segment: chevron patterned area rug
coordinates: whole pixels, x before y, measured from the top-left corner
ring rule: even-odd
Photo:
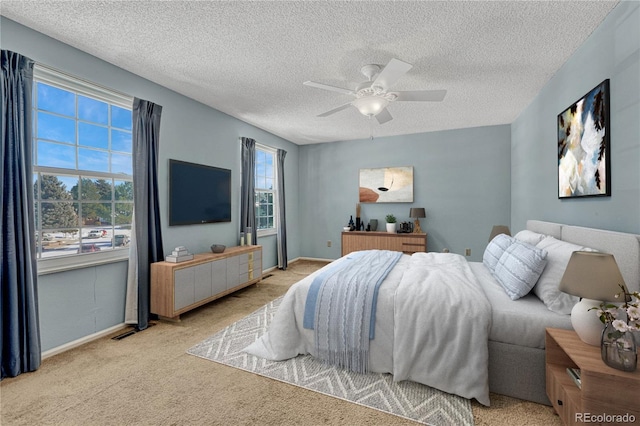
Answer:
[[[280,297],[246,317],[224,329],[191,348],[186,352],[192,355],[301,387],[433,426],[450,425],[474,425],[470,401],[417,383],[406,381],[395,383],[390,374],[359,374],[324,364],[307,355],[279,362],[270,361],[241,351],[265,332],[282,299]]]

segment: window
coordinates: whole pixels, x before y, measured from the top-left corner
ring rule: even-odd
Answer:
[[[258,231],[258,235],[267,235],[276,233],[276,181],[276,165],[275,156],[276,152],[274,149],[256,144],[255,155],[255,193],[256,215],[256,223]]]
[[[37,258],[43,260],[67,258],[66,265],[86,263],[88,259],[126,256],[130,238],[133,207],[132,144],[132,99],[97,86],[37,65],[34,71],[33,112],[33,180]],[[93,257],[84,255],[93,252]]]

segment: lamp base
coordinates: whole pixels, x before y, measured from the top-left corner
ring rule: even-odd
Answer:
[[[413,234],[414,233],[423,233],[423,232],[420,225],[419,219],[415,219],[414,224]]]
[[[574,306],[571,313],[571,322],[574,329],[582,341],[593,346],[600,346],[601,342],[602,331],[605,325],[600,321],[598,316],[594,310],[589,310],[592,308],[599,308],[601,301],[584,298]]]

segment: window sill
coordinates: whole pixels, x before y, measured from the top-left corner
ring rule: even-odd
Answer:
[[[77,256],[60,257],[51,259],[42,259],[37,261],[37,271],[39,276],[77,269],[81,269],[96,266],[124,261],[128,260],[129,256],[129,250],[120,250],[122,249],[109,252],[95,253],[89,253]]]
[[[277,230],[274,228],[269,228],[271,229],[258,230],[258,238],[268,236],[275,235],[277,234]]]

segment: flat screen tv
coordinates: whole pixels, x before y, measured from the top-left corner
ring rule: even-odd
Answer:
[[[231,170],[170,159],[169,164],[169,226],[223,222],[231,222]]]

